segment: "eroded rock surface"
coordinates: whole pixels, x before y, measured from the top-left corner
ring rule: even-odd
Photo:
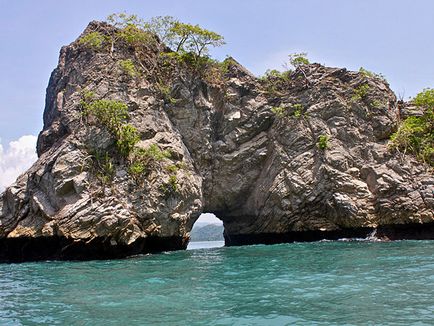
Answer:
[[[166,101],[147,78],[127,78],[117,62],[122,59],[133,58],[134,50],[120,47],[111,54],[86,49],[76,41],[61,50],[59,64],[52,74],[47,91],[44,125],[38,140],[38,161],[0,196],[0,260],[71,259],[110,258],[155,251],[181,249],[186,247],[193,224],[202,212],[212,212],[224,221],[226,245],[365,236],[376,229],[380,236],[392,238],[434,238],[434,178],[431,170],[411,157],[389,152],[388,138],[396,129],[399,115],[395,96],[384,81],[344,69],[329,68],[316,64],[306,65],[292,73],[286,88],[273,92],[267,91],[262,82],[233,60],[229,66],[224,87],[209,85],[206,80],[197,79],[188,84],[174,80],[171,94],[173,101]],[[128,103],[130,123],[139,130],[141,139],[138,146],[144,148],[154,143],[171,153],[171,158],[154,168],[140,180],[132,179],[125,160],[117,159],[114,165],[115,175],[111,183],[102,185],[89,167],[90,150],[112,151],[114,139],[103,127],[85,122],[80,103],[84,91],[91,91],[99,98],[118,100]],[[151,74],[164,45],[149,46],[141,66]],[[369,84],[369,93],[361,99],[354,98],[355,90],[362,84]],[[162,190],[175,175],[177,190],[169,193]],[[326,150],[317,147],[320,135],[328,137]],[[92,22],[85,32],[103,27],[110,28],[101,23]],[[285,115],[276,115],[272,109],[277,107],[286,108]]]

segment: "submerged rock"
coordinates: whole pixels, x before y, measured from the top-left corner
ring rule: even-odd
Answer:
[[[143,48],[139,56],[134,47],[120,43],[113,51],[97,51],[76,41],[61,50],[58,68],[53,71],[47,90],[44,124],[37,145],[38,161],[0,196],[0,261],[13,261],[47,259],[82,259],[122,257],[133,254],[186,248],[192,226],[202,212],[211,212],[224,221],[226,245],[329,239],[366,236],[377,228],[380,236],[393,239],[408,238],[434,239],[434,177],[430,168],[411,157],[388,151],[388,139],[397,127],[399,115],[396,98],[385,81],[342,69],[325,67],[318,64],[304,65],[291,73],[288,79],[276,89],[270,89],[267,81],[259,80],[233,59],[228,59],[223,83],[213,83],[208,76],[199,76],[171,67],[170,80],[164,93],[155,77],[161,70],[161,53],[170,51],[156,40]],[[171,155],[148,164],[144,173],[132,174],[131,159],[116,152],[116,140],[107,129],[83,115],[83,93],[92,91],[94,98],[120,101],[127,104],[130,125],[137,129],[141,140],[135,146],[144,150],[155,144]],[[118,62],[129,59],[140,64],[141,74],[133,77],[124,72]],[[83,34],[115,29],[103,23],[92,22]],[[368,85],[370,91],[358,96],[360,85]]]

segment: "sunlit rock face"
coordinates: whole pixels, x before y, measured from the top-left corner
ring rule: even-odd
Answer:
[[[157,42],[142,52],[140,65],[145,73],[130,79],[119,66],[119,60],[136,59],[134,48],[119,45],[112,53],[91,50],[76,41],[61,50],[58,68],[53,71],[47,90],[44,126],[38,138],[38,161],[0,196],[0,261],[111,258],[156,251],[182,249],[186,247],[192,226],[202,212],[212,212],[224,221],[226,245],[319,240],[325,238],[364,237],[376,230],[378,236],[386,238],[434,238],[434,178],[429,168],[410,157],[390,152],[387,141],[397,127],[398,111],[395,96],[385,81],[342,69],[325,67],[318,64],[303,65],[293,72],[282,88],[272,90],[231,58],[221,84],[212,84],[205,78],[173,75],[169,101],[150,77],[158,66],[160,53],[169,49]],[[171,156],[146,168],[148,172],[138,178],[132,176],[129,159],[116,156],[113,136],[106,129],[83,116],[82,94],[90,90],[96,98],[122,101],[128,105],[129,123],[138,130],[140,137],[137,147],[145,149],[154,144]],[[93,165],[95,151],[112,155],[112,180],[103,184]],[[113,29],[103,23],[92,22],[84,32]],[[355,96],[360,85],[369,85],[369,92],[360,99]]]

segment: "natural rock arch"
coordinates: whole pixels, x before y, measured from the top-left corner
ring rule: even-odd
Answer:
[[[433,178],[427,167],[406,156],[405,160],[387,149],[387,139],[397,126],[396,99],[386,82],[344,69],[312,64],[293,72],[286,88],[273,93],[264,89],[262,82],[231,58],[224,87],[212,85],[205,79],[196,78],[187,85],[175,79],[171,91],[172,102],[155,92],[155,85],[145,78],[126,78],[117,62],[132,56],[131,48],[122,48],[111,54],[86,49],[76,41],[61,50],[59,64],[52,74],[47,91],[44,125],[38,140],[38,161],[0,196],[0,260],[113,258],[139,253],[186,248],[191,227],[202,212],[212,212],[224,221],[226,245],[285,242],[344,237],[364,236],[376,228],[379,235],[391,238],[433,238]],[[91,169],[87,168],[89,148],[108,151],[114,146],[114,140],[104,128],[83,122],[80,103],[83,91],[91,90],[99,98],[119,100],[128,105],[131,124],[139,131],[141,139],[137,146],[144,149],[154,144],[171,153],[170,162],[158,165],[138,182],[133,180],[124,159],[114,159],[114,177],[111,185],[99,186]],[[155,66],[160,44],[147,49],[147,56],[141,63],[147,70]],[[362,84],[369,85],[369,94],[362,100],[354,100],[354,90]],[[176,180],[176,190],[168,194],[163,191],[170,180]],[[329,136],[326,150],[318,145],[319,136]],[[84,33],[94,30],[102,23],[92,22]]]

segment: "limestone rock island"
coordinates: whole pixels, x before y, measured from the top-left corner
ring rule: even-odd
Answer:
[[[386,81],[376,75],[302,62],[283,76],[270,74],[265,78],[257,78],[231,57],[219,63],[204,56],[177,52],[158,37],[131,24],[116,26],[103,22],[91,22],[78,40],[61,49],[58,66],[52,73],[47,90],[43,129],[39,135],[37,147],[38,161],[0,195],[0,261],[19,261],[49,259],[86,259],[115,258],[144,253],[186,248],[193,224],[203,212],[213,213],[224,222],[225,245],[309,241],[367,236],[373,232],[381,239],[434,239],[434,179],[431,167],[413,156],[390,149],[390,138],[408,110],[408,104],[399,102]]]

